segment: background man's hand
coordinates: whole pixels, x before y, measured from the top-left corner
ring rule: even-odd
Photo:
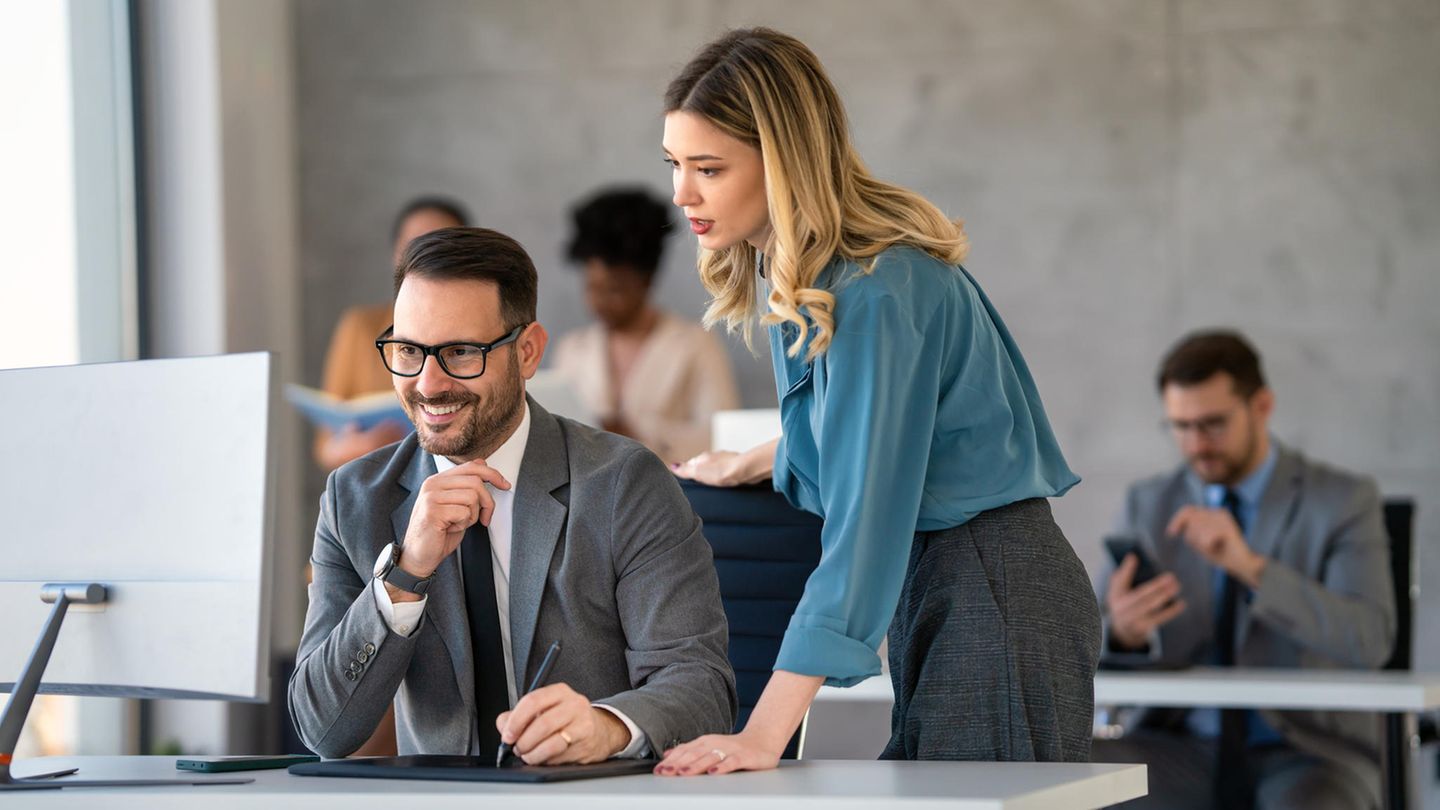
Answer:
[[[502,742],[511,743],[517,756],[529,765],[603,762],[630,744],[630,731],[612,712],[592,706],[588,699],[563,683],[539,688],[521,698],[513,710],[496,717],[496,727],[500,731]]]
[[[1106,596],[1106,605],[1110,620],[1110,636],[1113,644],[1123,649],[1136,650],[1146,647],[1151,632],[1181,614],[1186,608],[1185,600],[1179,598],[1180,585],[1175,576],[1168,572],[1160,575],[1137,587],[1133,587],[1133,578],[1138,565],[1138,558],[1133,554],[1128,554],[1111,577]]]
[[[1251,550],[1230,512],[1225,509],[1213,509],[1190,505],[1182,508],[1175,514],[1167,528],[1167,534],[1182,537],[1185,542],[1211,564],[1219,567],[1251,588],[1258,587],[1267,559]]]

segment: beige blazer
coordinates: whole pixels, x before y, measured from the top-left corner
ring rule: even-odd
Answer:
[[[621,417],[638,435],[634,437],[667,463],[680,462],[711,448],[711,417],[715,411],[738,408],[739,398],[731,364],[722,342],[696,324],[664,312],[638,356],[628,378],[617,390],[610,375],[607,332],[599,323],[567,334],[557,343],[553,367],[573,383],[584,402],[599,419]]]

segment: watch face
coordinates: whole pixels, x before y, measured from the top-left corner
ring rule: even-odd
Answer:
[[[372,572],[375,577],[382,577],[386,571],[390,566],[395,555],[396,545],[392,543],[383,547],[379,556],[376,561]]]

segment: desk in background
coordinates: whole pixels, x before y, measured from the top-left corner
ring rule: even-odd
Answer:
[[[1416,714],[1440,708],[1440,674],[1381,671],[1294,670],[1197,667],[1189,670],[1169,672],[1107,672],[1096,675],[1096,704],[1186,707],[1214,706],[1251,709],[1353,711],[1382,713],[1386,719],[1383,752],[1386,808],[1404,810],[1413,806],[1408,764],[1417,735],[1413,728]]]
[[[543,785],[301,777],[279,770],[226,774],[254,776],[254,784],[223,786],[29,791],[9,797],[33,808],[188,810],[201,805],[207,810],[292,806],[315,810],[363,810],[371,808],[423,807],[427,810],[474,810],[482,797],[497,796],[496,806],[511,808],[586,808],[590,810],[697,810],[743,806],[749,810],[872,810],[876,807],[943,808],[950,810],[1085,810],[1113,805],[1146,794],[1146,769],[1140,765],[830,761],[784,763],[778,770],[717,777],[667,778],[643,775]],[[174,776],[174,757],[53,757],[18,763],[17,776],[77,765],[85,778]]]
[[[1099,672],[1095,679],[1096,705],[1293,709],[1376,712],[1385,715],[1386,806],[1394,810],[1411,807],[1408,772],[1409,752],[1416,737],[1411,727],[1417,713],[1440,709],[1440,674],[1399,672],[1296,670],[1199,667],[1183,671]],[[882,745],[888,737],[888,713],[894,697],[888,676],[872,678],[848,690],[823,687],[810,714],[808,746],[839,738],[867,746]],[[872,729],[881,715],[887,718],[886,724]],[[857,719],[865,726],[853,728]]]

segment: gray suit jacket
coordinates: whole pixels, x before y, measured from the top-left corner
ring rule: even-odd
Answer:
[[[731,732],[736,712],[734,677],[727,658],[727,628],[711,553],[697,518],[668,469],[640,444],[551,415],[530,399],[531,427],[515,491],[510,587],[510,619],[515,684],[526,685],[552,639],[565,647],[549,679],[624,712],[646,735],[656,752],[703,734]],[[437,570],[421,626],[408,637],[393,633],[384,622],[370,587],[374,562],[385,544],[403,540],[420,486],[435,468],[413,436],[347,464],[331,474],[322,501],[313,549],[309,608],[288,695],[292,715],[305,745],[326,757],[347,756],[367,739],[393,701],[396,708],[398,750],[403,753],[480,755],[474,704],[471,642],[458,563],[452,554]],[[480,666],[503,666],[503,661],[483,661]]]
[[[1247,541],[1255,551],[1270,559],[1259,587],[1237,613],[1237,666],[1322,669],[1376,669],[1388,659],[1394,643],[1396,616],[1381,502],[1374,482],[1311,461],[1276,443],[1278,458]],[[1158,565],[1178,577],[1188,609],[1160,629],[1149,655],[1169,664],[1205,664],[1214,624],[1213,568],[1180,538],[1165,536],[1166,524],[1183,505],[1204,503],[1204,484],[1183,465],[1177,471],[1138,483],[1129,489],[1117,530],[1138,536]],[[1293,746],[1351,771],[1369,787],[1378,806],[1380,798],[1379,749],[1381,736],[1378,718],[1367,714],[1305,711],[1262,711],[1262,716]],[[1166,724],[1160,713],[1150,712],[1147,724]],[[1105,657],[1118,657],[1110,646],[1106,621]]]

